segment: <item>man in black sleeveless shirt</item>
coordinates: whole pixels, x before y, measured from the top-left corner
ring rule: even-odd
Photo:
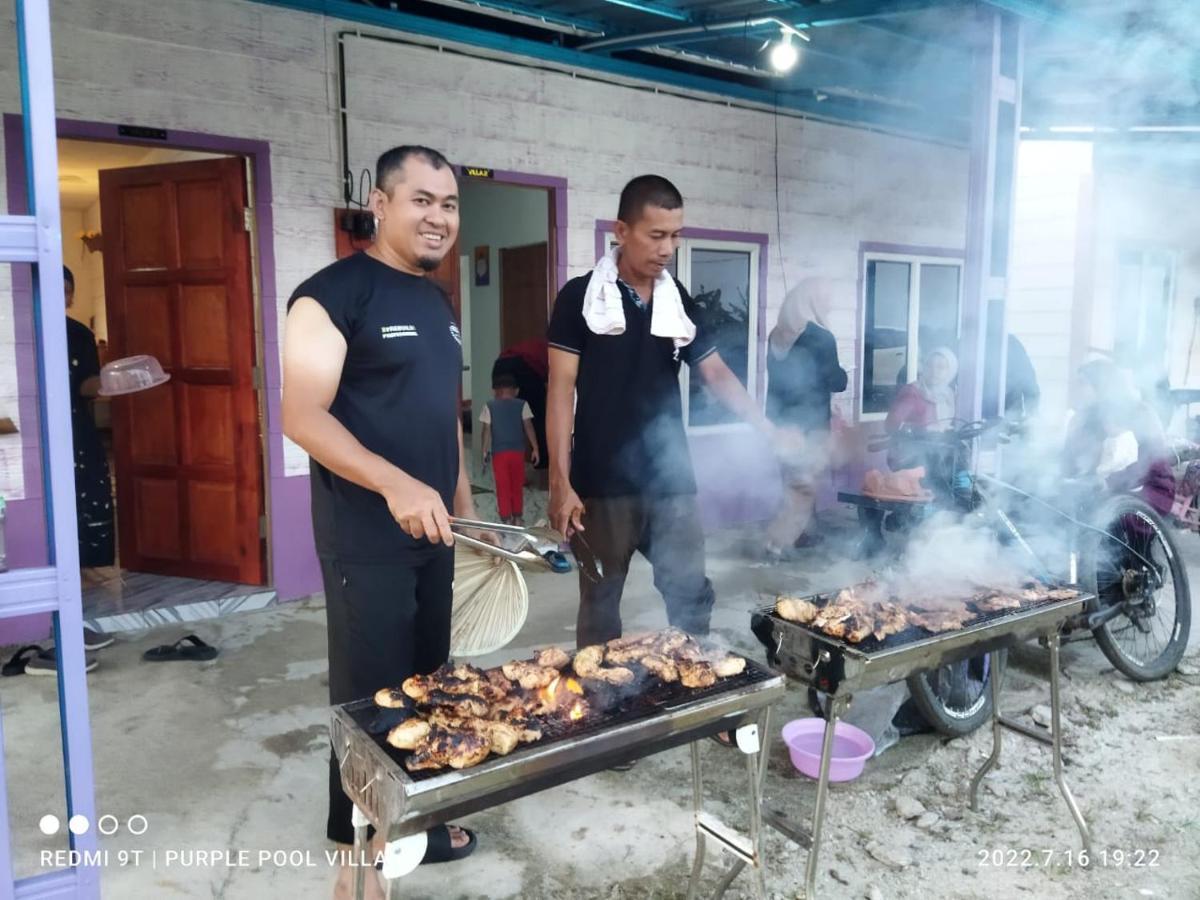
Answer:
[[[367,697],[414,674],[431,672],[448,659],[454,561],[448,509],[465,518],[475,515],[463,460],[458,398],[462,362],[460,333],[448,297],[428,277],[454,244],[459,228],[457,185],[452,168],[439,152],[421,147],[403,145],[380,156],[370,201],[377,232],[371,248],[326,267],[299,286],[289,300],[284,349],[283,428],[287,435],[310,454],[314,535],[325,587],[328,630],[330,702],[338,704]],[[353,844],[352,803],[342,790],[336,760],[331,754],[328,838],[343,846]],[[474,850],[475,838],[466,829],[431,828],[426,863],[461,858]],[[350,897],[352,868],[342,867],[333,896]],[[378,881],[368,878],[368,896],[382,898]]]

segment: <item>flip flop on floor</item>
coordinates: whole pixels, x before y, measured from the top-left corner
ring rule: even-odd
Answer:
[[[194,634],[189,634],[172,644],[159,646],[146,651],[143,655],[143,659],[154,662],[175,661],[208,661],[216,658],[219,653],[219,649],[210,645]]]
[[[26,645],[18,650],[0,669],[0,676],[13,676],[25,674],[26,666],[31,659],[42,652],[42,648],[37,645]]]

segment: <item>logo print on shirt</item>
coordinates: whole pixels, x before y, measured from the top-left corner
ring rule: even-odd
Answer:
[[[457,324],[452,323],[449,327],[450,334],[460,347],[462,346],[462,338],[460,329]]]
[[[381,338],[385,340],[389,339],[407,337],[414,337],[419,336],[418,332],[415,326],[411,325],[391,325],[389,326],[381,326]]]

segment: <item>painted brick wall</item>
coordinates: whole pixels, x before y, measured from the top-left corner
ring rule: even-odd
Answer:
[[[592,265],[594,220],[614,216],[616,195],[627,177],[656,170],[675,180],[687,198],[689,225],[771,233],[767,327],[773,323],[785,284],[818,272],[836,278],[844,292],[832,319],[845,364],[852,367],[856,324],[857,247],[861,240],[962,247],[965,218],[966,154],[961,150],[724,106],[425,49],[351,38],[348,50],[352,167],[370,166],[379,151],[397,142],[418,140],[440,147],[457,160],[513,170],[562,176],[569,180],[568,264],[572,275]],[[335,110],[334,34],[348,24],[236,0],[165,4],[155,0],[58,0],[53,5],[58,113],[64,118],[134,123],[264,140],[271,142],[278,297],[264,297],[264,307],[279,316],[291,288],[334,255],[327,209],[341,201]],[[0,18],[0,111],[18,111],[12,17]],[[13,392],[12,331],[8,319],[8,272],[0,272],[0,400]],[[0,491],[16,498],[24,494],[18,466],[0,466]],[[307,471],[303,452],[286,447],[286,471],[297,476]],[[776,217],[775,128],[779,128],[779,213]],[[14,441],[0,438],[0,453],[13,454]]]

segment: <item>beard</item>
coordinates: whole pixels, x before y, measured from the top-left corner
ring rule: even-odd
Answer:
[[[422,256],[417,259],[417,264],[424,272],[433,272],[440,266],[442,259],[426,256]]]

